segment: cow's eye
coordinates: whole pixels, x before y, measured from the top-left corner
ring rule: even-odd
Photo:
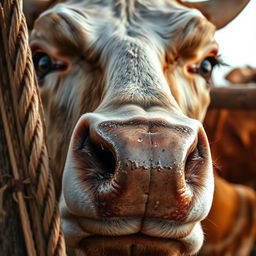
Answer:
[[[33,56],[33,61],[34,65],[37,75],[39,81],[43,79],[48,73],[52,71],[52,68],[53,64],[51,58],[46,53],[38,52]]]
[[[42,83],[42,82],[46,75],[50,73],[51,72],[59,70],[63,70],[66,66],[63,62],[58,61],[54,61],[50,56],[43,52],[36,52],[33,57],[33,61],[36,72],[38,78],[39,84]]]
[[[200,75],[206,80],[207,84],[211,85],[210,84],[212,72],[215,66],[226,65],[219,57],[213,56],[208,56],[199,64],[192,65],[188,67],[188,72],[195,74],[199,74]]]
[[[207,75],[212,72],[213,68],[212,64],[211,63],[208,59],[206,59],[201,63],[200,67],[200,71],[203,75]]]
[[[220,64],[218,59],[214,57],[208,57],[204,59],[201,63],[198,69],[198,73],[203,76],[206,80],[209,80],[211,77],[212,72],[215,66]]]

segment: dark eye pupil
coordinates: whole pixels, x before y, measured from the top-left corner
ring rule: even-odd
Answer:
[[[48,55],[44,55],[46,56],[41,57],[38,62],[38,72],[46,72],[50,70],[52,65],[51,59]]]
[[[40,85],[42,82],[45,76],[54,69],[54,65],[50,56],[49,56],[45,53],[41,52],[37,52],[33,57],[33,60],[34,64],[38,79]]]
[[[211,62],[207,59],[206,59],[201,63],[200,68],[201,72],[204,74],[209,73],[211,72],[213,68]]]

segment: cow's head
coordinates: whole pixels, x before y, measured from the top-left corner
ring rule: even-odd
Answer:
[[[57,3],[42,2],[41,9],[49,8],[35,21],[31,36],[31,45],[36,70],[41,88],[41,93],[45,111],[48,137],[48,146],[54,172],[61,173],[64,167],[61,202],[60,204],[64,231],[68,246],[79,248],[86,251],[87,255],[170,255],[191,254],[198,251],[204,240],[200,222],[208,213],[211,205],[213,193],[213,177],[210,151],[204,130],[200,122],[204,117],[209,101],[209,85],[213,68],[218,62],[216,43],[213,38],[215,27],[197,10],[188,8],[176,1],[115,0],[70,0]]]

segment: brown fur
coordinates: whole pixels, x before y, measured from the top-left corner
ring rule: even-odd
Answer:
[[[206,219],[202,223],[205,234],[205,242],[199,254],[203,256],[223,256],[227,255],[238,256],[249,256],[256,234],[256,196],[253,190],[247,187],[239,185],[234,185],[224,180],[216,174],[215,177],[215,188],[213,204],[210,212]]]
[[[218,166],[218,174],[215,175],[215,194],[212,209],[207,219],[205,220],[206,244],[202,251],[202,255],[228,255],[228,254],[241,256],[249,254],[256,236],[256,196],[253,190],[241,185],[232,185],[216,175],[220,175],[229,181],[245,185],[256,188],[256,177],[255,172],[256,166],[253,160],[256,156],[255,145],[256,140],[255,129],[256,114],[254,110],[229,110],[223,109],[221,110],[209,110],[204,121],[204,126],[207,132],[215,165]],[[254,73],[254,69],[241,69],[238,68],[231,71],[226,77],[230,82],[239,84],[253,81]],[[235,232],[238,222],[242,222],[239,229]],[[222,215],[220,215],[218,209],[222,209]],[[224,214],[228,214],[225,218],[221,218]],[[226,239],[226,243],[222,241]]]
[[[255,188],[256,188],[256,176],[255,172],[256,168],[256,162],[253,160],[256,156],[255,144],[256,140],[255,128],[256,114],[255,110],[208,110],[204,124],[207,132],[211,147],[213,158],[220,170],[219,174],[223,177],[231,182],[242,184]]]

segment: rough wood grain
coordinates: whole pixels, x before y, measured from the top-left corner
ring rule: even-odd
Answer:
[[[220,108],[231,109],[256,109],[256,84],[247,84],[245,85],[238,85],[226,87],[216,87],[212,88],[210,93],[211,97],[211,103],[209,107],[209,108],[222,109]]]

